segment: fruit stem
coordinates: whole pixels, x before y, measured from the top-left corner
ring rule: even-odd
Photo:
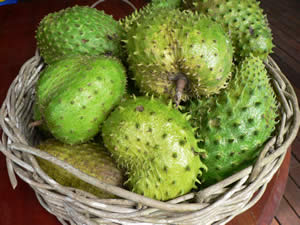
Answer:
[[[39,126],[43,124],[43,120],[39,120],[29,123],[28,127],[30,128]]]
[[[184,74],[180,73],[179,72],[174,80],[176,81],[176,91],[174,99],[175,99],[176,107],[178,107],[180,103],[182,95],[184,91],[184,89],[188,82],[187,78]]]

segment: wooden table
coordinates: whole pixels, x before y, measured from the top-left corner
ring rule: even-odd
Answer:
[[[55,0],[24,0],[19,3],[14,5],[0,6],[0,69],[1,73],[0,78],[0,103],[4,100],[7,91],[12,81],[18,73],[18,70],[25,61],[34,55],[36,45],[34,35],[39,22],[46,14],[75,4],[82,5],[90,5],[96,1],[79,0],[77,1]],[[0,194],[1,198],[0,203],[0,225],[58,225],[60,224],[53,215],[49,214],[46,210],[41,207],[36,198],[32,189],[20,179],[16,190],[13,190],[9,183],[4,156],[0,153],[0,177],[1,181],[0,190]],[[291,153],[290,148],[281,167],[269,184],[265,193],[259,202],[249,210],[238,216],[228,224],[230,225],[266,225],[270,224],[277,208],[284,191],[287,178]],[[123,17],[133,10],[120,0],[110,0],[96,7],[99,9],[103,9],[106,13],[111,14],[117,19]],[[136,0],[132,2],[139,8],[145,4],[146,0]]]

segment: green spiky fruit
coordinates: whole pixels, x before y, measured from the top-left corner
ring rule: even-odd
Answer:
[[[118,163],[122,168],[126,169],[129,178],[126,183],[132,191],[154,199],[163,200],[171,199],[188,192],[194,187],[197,180],[197,176],[202,174],[201,169],[206,169],[205,165],[201,162],[198,154],[204,154],[205,150],[197,148],[197,140],[194,136],[193,129],[183,114],[173,108],[171,104],[168,106],[160,100],[146,97],[138,97],[122,102],[120,106],[113,111],[103,125],[102,134],[104,143]]]
[[[126,32],[128,32],[131,28],[131,26],[135,26],[138,21],[140,17],[143,17],[148,14],[160,8],[164,8],[165,10],[179,8],[181,5],[181,0],[154,0],[150,2],[150,3],[143,7],[135,11],[124,18],[120,20],[120,23],[123,27]]]
[[[123,176],[122,171],[118,169],[114,161],[104,147],[96,143],[90,143],[78,145],[70,145],[64,144],[54,139],[49,139],[38,145],[38,148],[59,159],[69,164],[75,168],[86,174],[96,178],[101,181],[110,184],[121,187],[123,183]],[[60,184],[64,186],[80,189],[93,194],[100,198],[111,198],[116,197],[111,194],[104,191],[84,181],[57,165],[47,160],[37,157],[37,160],[40,166],[47,174],[49,176],[55,180]]]
[[[259,56],[264,60],[272,50],[273,46],[272,41],[272,35],[271,30],[269,27],[267,19],[263,12],[262,8],[259,6],[260,2],[256,0],[184,0],[185,7],[203,13],[212,17],[216,21],[224,26],[227,32],[229,32],[232,38],[233,44],[235,48],[235,55],[237,58],[249,56],[250,53],[255,56]]]
[[[65,56],[80,55],[84,55],[95,56],[104,54],[116,56],[120,56],[122,54],[120,42],[123,34],[123,30],[119,23],[107,14],[94,8],[83,6],[76,6],[64,9],[57,12],[51,13],[44,17],[40,23],[36,32],[37,45],[41,55],[47,63],[52,63]]]
[[[201,141],[200,147],[207,149],[207,156],[204,161],[208,168],[208,172],[204,174],[203,179],[206,185],[215,183],[252,164],[257,157],[262,146],[270,136],[275,127],[277,115],[277,103],[274,92],[270,84],[265,67],[261,60],[257,57],[249,56],[243,61],[235,72],[227,88],[220,95],[205,99],[193,101],[187,109],[187,112],[192,116],[191,121],[192,125],[197,128],[196,135]]]
[[[232,46],[229,38],[221,26],[208,18],[189,11],[182,12],[178,9],[166,10],[162,8],[156,10],[151,13],[141,17],[136,25],[131,27],[128,33],[128,38],[126,46],[128,51],[128,62],[136,83],[142,92],[166,97],[185,100],[190,96],[210,95],[216,93],[225,86],[230,74],[232,62]],[[188,88],[184,89],[184,85],[179,89],[178,81],[183,81]]]
[[[98,57],[79,56],[64,59],[50,65],[43,71],[37,85],[37,96],[36,100],[43,120],[53,136],[63,142],[70,144],[82,143],[89,140],[99,132],[101,123],[116,104],[118,104],[125,92],[126,84],[126,77],[125,70],[122,64],[116,59],[104,56]]]

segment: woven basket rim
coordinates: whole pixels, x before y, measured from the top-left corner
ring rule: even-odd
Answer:
[[[300,118],[298,103],[296,95],[291,85],[288,80],[282,73],[274,61],[270,56],[266,64],[268,70],[273,77],[272,81],[281,102],[282,119],[284,122],[278,129],[279,135],[273,137],[266,144],[255,165],[251,166],[216,184],[208,187],[196,193],[194,192],[185,195],[167,202],[163,202],[147,198],[124,189],[100,182],[84,174],[72,167],[66,167],[65,163],[61,162],[45,153],[33,147],[29,146],[25,136],[23,135],[17,118],[8,117],[12,110],[16,117],[18,109],[13,110],[14,106],[24,100],[24,95],[26,91],[34,89],[33,80],[36,81],[39,73],[43,68],[43,64],[40,57],[37,52],[35,56],[27,61],[21,69],[19,74],[11,85],[6,98],[1,108],[1,115],[0,123],[3,131],[2,140],[0,143],[2,153],[6,156],[9,175],[13,187],[17,186],[16,174],[34,189],[41,204],[49,211],[57,216],[60,221],[67,220],[66,218],[50,209],[43,199],[43,192],[49,194],[49,185],[60,192],[60,197],[55,196],[52,192],[53,199],[61,199],[64,194],[74,200],[64,204],[65,209],[72,218],[81,218],[82,215],[76,211],[71,203],[76,202],[76,207],[88,207],[85,205],[105,204],[112,209],[108,216],[114,216],[118,221],[122,221],[123,217],[127,220],[135,216],[139,216],[153,212],[163,212],[174,213],[171,219],[168,220],[159,218],[143,218],[143,222],[168,223],[176,223],[182,221],[189,221],[194,222],[193,217],[201,215],[204,221],[210,221],[214,210],[219,207],[221,203],[226,205],[226,201],[237,198],[235,195],[245,186],[247,186],[243,194],[247,195],[251,195],[247,204],[240,208],[222,216],[216,216],[217,221],[227,221],[231,219],[236,215],[249,208],[258,201],[264,192],[266,186],[280,166],[285,156],[287,149],[295,138],[299,128]],[[58,184],[46,175],[39,167],[33,155],[41,157],[65,167],[72,173],[82,178],[86,181],[97,186],[105,189],[123,198],[124,202],[120,199],[99,200],[86,193],[77,195],[69,189]],[[273,174],[266,178],[262,170],[270,165],[276,169],[269,169],[267,174]],[[22,86],[22,76],[28,72],[27,79],[28,86]],[[45,179],[37,178],[29,178],[27,173],[31,173],[41,175]],[[252,189],[257,179],[263,180],[259,187]],[[117,214],[116,209],[120,210],[120,204],[127,207],[121,209],[123,213]],[[138,210],[138,212],[127,209],[129,204]],[[195,199],[196,203],[181,203],[191,199]],[[21,98],[13,96],[18,92],[23,93]],[[128,211],[129,213],[124,215],[123,211]],[[180,215],[177,219],[174,214]],[[91,208],[87,209],[91,214]],[[234,183],[232,187],[228,186]],[[26,110],[30,111],[27,106]],[[25,95],[28,99],[29,95]],[[255,192],[257,196],[253,196]],[[217,196],[218,200],[214,200]],[[289,126],[285,127],[287,123]]]

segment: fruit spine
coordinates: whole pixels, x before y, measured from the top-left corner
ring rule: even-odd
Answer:
[[[227,89],[223,90],[220,95],[206,99],[194,100],[186,110],[191,116],[191,123],[196,129],[196,135],[201,141],[200,147],[207,149],[207,156],[204,161],[208,168],[208,172],[204,174],[203,178],[205,185],[210,185],[223,179],[253,163],[257,157],[263,144],[270,136],[274,130],[276,124],[277,112],[277,103],[274,92],[270,84],[264,64],[258,57],[250,56],[240,63],[239,68],[236,69]]]
[[[229,77],[232,63],[232,46],[229,38],[221,26],[208,18],[189,11],[182,12],[178,9],[166,10],[161,8],[140,17],[134,25],[131,25],[127,35],[126,47],[128,51],[128,61],[130,69],[133,73],[133,78],[143,93],[148,93],[169,98],[175,98],[176,103],[189,97],[196,97],[218,93],[220,89],[224,88]],[[179,82],[184,83],[179,89]]]
[[[78,56],[76,57],[66,58],[47,66],[42,72],[37,84],[37,92],[36,96],[37,105],[36,110],[39,110],[40,116],[47,127],[54,137],[63,142],[69,144],[76,144],[86,142],[95,136],[100,130],[100,126],[103,121],[111,110],[118,104],[125,92],[126,84],[126,76],[124,67],[117,59],[102,56],[100,57]]]
[[[165,10],[179,8],[181,5],[181,0],[156,0],[152,1],[142,8],[135,10],[135,11],[124,18],[120,20],[120,23],[126,32],[128,32],[131,28],[131,26],[135,26],[138,21],[140,17],[143,17],[159,8],[164,8]]]
[[[122,187],[123,181],[123,174],[117,167],[115,163],[103,146],[95,143],[90,143],[72,146],[70,145],[64,144],[54,139],[47,139],[38,145],[37,147],[60,160],[64,161],[79,170],[106,183]],[[115,196],[100,189],[82,180],[59,166],[44,159],[37,157],[37,160],[41,168],[52,178],[62,185],[83,190],[93,194],[100,198],[113,198]]]
[[[113,19],[110,15],[96,9],[84,6],[76,6],[64,9],[57,12],[51,13],[44,17],[37,28],[36,35],[37,45],[41,55],[47,64],[52,63],[66,56],[82,55],[97,56],[106,54],[107,55],[120,56],[123,54],[121,48],[121,39],[123,34],[123,30],[119,23]]]
[[[185,8],[200,12],[212,17],[216,22],[221,23],[230,34],[235,48],[235,55],[237,59],[251,55],[258,56],[264,59],[272,52],[273,45],[272,40],[272,34],[266,17],[263,13],[263,9],[259,6],[260,2],[256,0],[184,0]]]
[[[200,160],[199,154],[205,154],[205,150],[197,148],[197,140],[195,139],[193,130],[188,122],[186,117],[173,108],[171,104],[168,106],[160,100],[146,97],[137,97],[137,98],[126,100],[113,112],[110,115],[103,125],[102,132],[103,140],[105,145],[119,165],[126,170],[129,178],[126,182],[131,190],[148,197],[160,200],[164,200],[171,199],[188,192],[193,188],[196,187],[197,177],[202,175],[202,170],[206,170],[205,166]]]

